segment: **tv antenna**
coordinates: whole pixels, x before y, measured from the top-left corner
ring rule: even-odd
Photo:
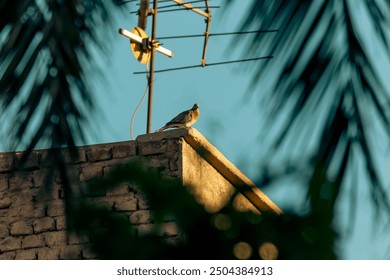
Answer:
[[[212,18],[211,9],[220,7],[218,6],[211,6],[208,0],[195,0],[191,1],[175,0],[153,0],[153,8],[150,9],[150,0],[139,0],[139,10],[131,13],[138,13],[138,24],[130,31],[122,28],[118,29],[120,34],[130,39],[130,47],[136,59],[142,64],[150,65],[146,72],[134,72],[134,74],[148,74],[148,96],[147,125],[146,132],[151,133],[153,92],[154,88],[154,74],[163,72],[218,65],[273,58],[269,56],[212,63],[207,63],[206,59],[207,57],[208,44],[210,36],[237,35],[243,34],[276,32],[278,30],[264,30],[237,32],[221,33],[210,33],[210,26]],[[159,40],[191,38],[195,37],[204,37],[203,51],[200,64],[196,65],[165,69],[159,70],[155,70],[155,51],[172,58],[174,55],[172,51],[161,46]],[[183,11],[185,10],[191,11],[205,18],[206,25],[204,34],[194,35],[188,35],[163,37],[157,38],[156,34],[157,18],[158,13],[178,11]],[[152,19],[151,38],[146,33],[147,20],[150,15]],[[172,4],[159,7],[158,3],[173,2]],[[191,4],[203,2],[205,6],[199,7]],[[138,0],[129,0],[118,3],[124,4]]]

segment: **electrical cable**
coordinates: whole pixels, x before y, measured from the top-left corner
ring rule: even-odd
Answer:
[[[148,82],[143,95],[134,112],[131,119],[130,128],[130,134],[131,140],[134,140],[133,133],[133,126],[135,118],[136,115],[145,98],[149,88],[149,73],[148,64],[146,64],[146,72],[143,73],[146,73],[146,77]]]

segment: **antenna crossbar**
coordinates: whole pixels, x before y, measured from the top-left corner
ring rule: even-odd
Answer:
[[[119,31],[120,34],[140,44],[143,44],[143,38],[135,34],[134,34],[127,30],[122,28],[120,28]],[[156,51],[167,56],[171,58],[173,57],[173,52],[161,46],[157,46],[155,49],[155,51]]]
[[[212,17],[211,16],[209,2],[208,0],[205,0],[206,7],[206,11],[209,16],[210,14],[210,16],[206,18],[206,28],[204,34],[204,41],[202,57],[201,61],[201,65],[204,67],[206,64],[207,51],[208,47],[208,43],[210,32],[210,25]]]
[[[171,0],[174,2],[188,9],[193,11],[194,12],[207,18],[209,18],[211,17],[210,13],[205,12],[197,8],[193,7],[190,3],[186,2],[184,2],[181,0]]]
[[[191,11],[194,9],[187,9],[179,8],[175,8],[177,9],[172,9],[159,11],[159,13],[175,12],[176,11],[186,11],[191,10]],[[209,8],[220,8],[220,6],[209,6]],[[202,6],[204,7],[195,7],[198,8],[206,8],[206,6]],[[135,11],[134,13],[136,13]]]
[[[161,9],[163,9],[171,7],[178,7],[176,6],[180,4],[174,3],[176,4],[172,4],[163,6],[160,6],[159,8],[161,12]],[[196,3],[203,2],[204,2],[204,0],[198,0],[194,1],[188,1],[185,3],[190,4]]]
[[[271,33],[278,32],[278,30],[259,30],[255,31],[244,31],[236,32],[216,33],[211,33],[210,32],[209,37],[216,36],[238,35],[246,34],[261,33]],[[206,35],[204,34],[194,34],[190,35],[184,35],[172,36],[158,37],[158,40],[179,39],[190,38],[203,37]]]
[[[218,62],[212,63],[207,63],[204,65],[195,65],[187,66],[172,68],[165,69],[159,70],[155,70],[154,73],[160,73],[173,71],[189,69],[197,68],[201,67],[216,66],[220,65],[237,63],[253,61],[267,59],[271,59],[274,57],[272,56],[265,56],[261,57],[253,58],[237,60],[229,61]],[[135,72],[132,74],[144,74],[148,72],[143,71],[139,71],[141,72]]]

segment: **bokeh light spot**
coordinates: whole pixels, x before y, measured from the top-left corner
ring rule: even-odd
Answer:
[[[253,252],[251,245],[245,242],[240,242],[236,244],[233,249],[233,252],[236,258],[239,259],[245,260],[250,258],[252,254],[252,250]]]
[[[52,77],[56,77],[58,73],[58,69],[55,67],[50,67],[49,71],[49,75]]]
[[[265,242],[259,246],[259,248],[258,252],[261,259],[266,260],[275,260],[277,259],[279,254],[279,250],[277,248],[273,243],[269,242]]]
[[[219,230],[227,230],[231,228],[232,224],[231,218],[228,215],[219,213],[213,216],[213,225]]]

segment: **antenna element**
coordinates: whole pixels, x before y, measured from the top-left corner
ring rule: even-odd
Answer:
[[[135,72],[134,74],[146,73],[148,76],[148,87],[149,91],[148,98],[147,127],[146,132],[151,133],[152,109],[154,82],[154,73],[163,72],[210,66],[252,61],[263,59],[269,59],[273,56],[267,56],[261,57],[211,63],[206,62],[209,37],[213,36],[232,35],[239,34],[237,35],[256,33],[277,32],[277,30],[265,30],[219,33],[210,33],[210,25],[212,17],[210,9],[218,7],[209,5],[209,0],[198,0],[185,2],[182,0],[162,0],[159,2],[168,2],[172,1],[183,8],[199,14],[205,18],[206,26],[204,34],[200,35],[190,35],[163,37],[159,39],[189,38],[196,37],[204,37],[203,51],[200,65],[195,65],[159,70],[155,71],[155,51],[172,58],[174,52],[162,47],[156,38],[158,6],[158,0],[153,0],[153,8],[149,10],[150,0],[140,0],[138,15],[138,26],[129,31],[122,28],[118,29],[120,34],[130,39],[130,47],[135,57],[141,64],[145,64],[149,63],[149,71],[143,72]],[[148,16],[152,16],[152,20],[151,37],[149,37],[145,31],[147,24],[147,20]],[[193,7],[191,3],[203,2],[204,1],[206,7]],[[173,11],[164,9],[175,5],[161,6],[162,12]],[[121,4],[136,1],[136,0],[122,1]],[[199,8],[205,8],[204,12]]]

